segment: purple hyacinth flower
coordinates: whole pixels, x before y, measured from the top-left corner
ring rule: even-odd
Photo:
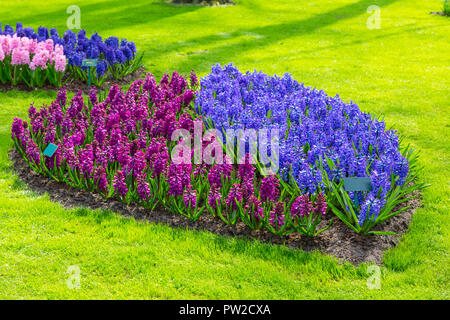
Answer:
[[[151,197],[151,193],[147,179],[145,174],[142,174],[137,177],[137,189],[139,197],[143,200],[147,200]]]
[[[183,198],[185,206],[188,208],[194,209],[196,205],[197,199],[196,191],[194,190],[192,190],[192,186],[190,184],[186,189],[183,195]]]
[[[108,183],[105,170],[104,167],[100,166],[95,169],[94,180],[98,187],[100,191],[106,191],[108,188]]]
[[[217,209],[217,204],[221,205],[221,195],[218,189],[213,187],[212,189],[211,187],[208,197],[208,202],[209,206],[213,208],[213,209]]]
[[[307,217],[309,216],[313,209],[312,203],[308,194],[303,194],[305,195],[300,196],[296,199],[292,205],[291,209],[291,213],[294,217],[298,216],[302,217],[306,216]]]
[[[284,226],[285,222],[284,207],[284,203],[280,201],[275,204],[275,205],[273,209],[270,213],[269,222],[275,229],[277,229],[283,226]]]
[[[236,184],[233,184],[229,192],[226,202],[227,207],[231,208],[234,210],[238,209],[237,208],[236,200],[237,202],[241,202],[242,200],[242,194],[240,186],[238,183],[234,183]]]
[[[260,190],[260,197],[262,202],[270,201],[273,202],[277,201],[279,197],[279,181],[277,177],[275,176],[268,176],[262,178]]]
[[[122,171],[120,170],[119,169],[116,173],[116,174],[113,181],[113,185],[115,190],[120,197],[124,197],[128,192],[128,188],[126,184],[124,175]]]
[[[317,214],[322,216],[323,217],[325,216],[327,208],[327,203],[325,197],[323,193],[319,193],[316,199],[315,204],[314,212]]]

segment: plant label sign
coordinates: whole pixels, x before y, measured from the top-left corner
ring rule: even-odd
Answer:
[[[351,177],[349,178],[344,178],[344,189],[347,191],[370,191],[374,188],[372,186],[371,179],[368,177]]]
[[[96,67],[98,59],[83,59],[82,62],[82,66],[85,67],[89,67],[88,79],[88,84],[90,88],[91,85],[91,69],[90,67]]]
[[[96,67],[97,65],[97,59],[83,59],[82,62],[82,66],[85,67]]]
[[[57,150],[58,146],[52,143],[50,143],[46,148],[43,153],[44,155],[48,157],[52,157],[56,150]]]

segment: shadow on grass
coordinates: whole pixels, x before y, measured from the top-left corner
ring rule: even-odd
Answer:
[[[288,23],[277,24],[235,31],[228,33],[226,37],[219,34],[209,35],[199,38],[195,38],[184,43],[174,42],[159,49],[151,49],[153,58],[164,55],[170,52],[184,50],[192,46],[204,46],[215,45],[218,47],[210,51],[209,50],[197,51],[201,53],[192,55],[186,60],[173,66],[173,70],[183,69],[185,65],[195,65],[198,73],[209,71],[211,64],[217,63],[217,57],[226,56],[229,62],[233,57],[248,51],[266,47],[283,40],[296,36],[309,34],[321,28],[332,25],[346,19],[350,19],[366,13],[367,8],[371,5],[386,6],[399,0],[360,0],[360,1],[346,5],[342,7],[304,19],[295,21]],[[243,39],[231,44],[229,42],[241,38],[246,35],[255,36],[253,40]],[[221,44],[224,40],[226,43]]]
[[[144,0],[128,1],[117,1],[110,0],[94,3],[82,3],[78,4],[81,14],[81,28],[85,29],[88,35],[104,29],[112,29],[125,26],[130,27],[151,22],[156,22],[168,18],[172,18],[176,16],[202,9],[200,6],[176,6],[162,2],[149,2]],[[26,26],[35,27],[35,31],[40,25],[50,28],[56,27],[61,36],[67,28],[66,24],[67,20],[70,16],[66,11],[69,5],[61,5],[61,6],[53,11],[49,12],[25,15],[21,15],[20,20],[15,20],[8,22],[14,27],[17,22],[21,22]],[[107,36],[103,32],[99,35]],[[15,17],[12,12],[9,16]],[[1,20],[3,25],[8,24]],[[130,34],[130,41],[132,39]]]
[[[193,241],[196,243],[202,243],[204,247],[213,248],[218,252],[225,252],[232,255],[243,255],[247,258],[252,259],[258,259],[268,262],[275,261],[280,262],[295,269],[300,265],[307,265],[314,266],[314,270],[318,272],[322,271],[333,279],[337,279],[344,274],[355,276],[359,270],[347,262],[340,264],[336,258],[331,256],[304,251],[300,249],[289,248],[279,245],[273,245],[261,242],[256,239],[252,239],[237,237],[222,236],[206,231],[198,231],[181,227],[173,227],[163,224],[156,224],[150,223],[152,236],[156,232],[163,232],[165,236],[172,241],[176,242]],[[124,218],[110,210],[93,210],[83,207],[77,207],[69,211],[73,216],[85,218],[93,223],[106,226],[110,225],[120,225],[125,228],[129,227],[133,228],[140,227],[148,228],[146,220],[138,221],[133,218]],[[145,237],[141,241],[145,241]]]
[[[387,6],[399,0],[359,0],[359,1],[322,13],[317,14],[311,17],[290,22],[238,30],[228,33],[226,37],[219,34],[212,34],[200,37],[195,37],[185,42],[178,39],[166,45],[162,44],[154,47],[144,48],[153,60],[170,53],[180,51],[188,51],[187,58],[173,65],[172,70],[185,70],[187,66],[194,67],[198,73],[209,71],[211,64],[217,63],[221,57],[226,57],[229,62],[233,57],[248,51],[265,47],[289,38],[312,33],[321,28],[332,25],[341,21],[365,14],[367,9],[370,5]],[[82,13],[81,22],[82,26],[90,34],[100,30],[103,36],[107,36],[106,30],[111,30],[115,28],[128,27],[157,22],[161,22],[165,19],[169,19],[167,23],[179,23],[183,20],[179,18],[173,20],[173,18],[187,13],[207,9],[199,6],[176,6],[162,2],[156,2],[136,1],[132,2],[107,0],[99,3],[85,3],[79,4]],[[61,34],[65,29],[66,20],[69,16],[66,12],[67,6],[60,6],[60,8],[50,12],[26,15],[22,16],[22,22],[26,25],[38,26],[48,21],[53,21],[56,25],[46,27],[57,27]],[[205,48],[202,50],[192,51],[187,50],[193,46]],[[217,46],[213,50],[207,50],[208,46]],[[255,7],[256,11],[264,9]],[[250,41],[247,37],[254,35]],[[133,39],[131,34],[128,39]],[[138,43],[138,47],[143,46]]]
[[[320,47],[316,47],[310,50],[301,50],[302,54],[316,53],[317,51],[335,50],[345,47],[360,45],[366,43],[383,39],[391,37],[395,37],[407,33],[411,33],[424,30],[437,28],[442,27],[447,25],[445,24],[437,25],[433,25],[425,27],[416,27],[414,23],[411,23],[401,28],[401,30],[397,32],[392,32],[365,38],[360,40],[346,41],[338,43],[340,44],[335,44],[327,46]]]

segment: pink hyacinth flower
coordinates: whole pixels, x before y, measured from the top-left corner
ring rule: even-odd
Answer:
[[[11,57],[11,65],[19,65],[28,64],[30,63],[30,59],[29,52],[19,48],[14,48],[16,49],[13,49]]]

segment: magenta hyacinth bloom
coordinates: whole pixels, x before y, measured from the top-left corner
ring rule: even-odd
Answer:
[[[94,179],[100,191],[106,191],[108,187],[108,183],[105,170],[104,167],[100,166],[98,167],[97,167],[94,175]]]
[[[14,118],[12,126],[12,139],[16,139],[15,138],[19,140],[21,139],[24,133],[24,122],[22,119],[18,118]]]
[[[177,165],[172,163],[169,168],[167,181],[169,182],[169,189],[168,194],[176,196],[182,195],[184,190],[190,183],[190,178],[192,167],[190,164],[179,164]]]
[[[82,174],[90,178],[93,172],[94,157],[92,145],[88,144],[85,149],[81,149],[78,151],[79,167]]]
[[[30,120],[30,123],[32,131],[34,134],[38,134],[38,133],[43,131],[44,127],[42,116],[38,113],[35,117]]]
[[[54,129],[53,125],[49,124],[49,125],[47,128],[47,130],[44,135],[44,142],[47,144],[55,142],[56,134],[55,127]]]
[[[53,169],[56,167],[59,167],[61,163],[61,150],[59,149],[57,149],[53,155],[51,156],[53,157],[45,157],[45,163],[48,169],[52,170]]]
[[[137,177],[137,189],[139,197],[143,200],[147,200],[151,197],[151,193],[148,182],[146,178],[146,175],[142,174]]]
[[[192,90],[187,90],[189,91],[185,91],[182,95],[182,101],[186,107],[187,106],[190,104],[194,97],[194,94]]]
[[[194,127],[194,123],[191,115],[187,113],[183,113],[180,117],[177,124],[178,128],[182,128],[188,130],[189,132],[193,132]]]
[[[172,75],[172,77],[170,81],[170,88],[171,88],[174,95],[178,95],[183,92],[186,87],[187,87],[187,83],[186,79],[179,74],[175,71],[174,71]],[[168,81],[168,74],[166,78],[161,80],[161,84],[164,80],[164,82]]]
[[[315,202],[315,205],[314,212],[322,216],[323,217],[325,216],[327,208],[327,205],[325,197],[323,193],[319,193]]]
[[[98,102],[97,93],[97,89],[95,87],[91,87],[89,93],[89,100],[93,106],[96,106]]]
[[[250,154],[246,154],[244,160],[243,158],[243,163],[238,165],[238,174],[240,178],[244,181],[245,180],[253,180],[255,171],[256,170],[253,164],[252,163],[252,159]]]
[[[250,197],[254,194],[254,187],[253,180],[247,179],[241,183],[240,188],[244,199],[248,199]]]
[[[126,184],[125,179],[123,172],[119,170],[119,171],[116,172],[113,183],[114,188],[118,195],[122,197],[126,195],[128,192],[128,188]]]
[[[60,106],[64,107],[66,105],[67,99],[67,94],[65,86],[61,88],[60,88],[57,95],[57,102],[58,102]]]
[[[254,217],[260,221],[263,219],[264,219],[264,209],[263,209],[261,201],[253,195],[250,197],[246,206],[246,210],[249,215],[250,213],[249,211],[252,206],[253,206],[254,210]]]
[[[195,208],[197,199],[196,192],[195,190],[192,190],[192,186],[189,185],[186,189],[183,195],[183,199],[186,207],[189,207],[189,203],[190,204],[190,208],[193,209]]]
[[[40,152],[39,148],[34,141],[30,139],[27,144],[26,149],[26,153],[28,158],[33,160],[36,164],[39,164],[40,162]]]
[[[208,176],[208,180],[211,186],[220,187],[221,185],[221,172],[218,166],[216,165],[209,171]]]
[[[190,79],[191,85],[192,87],[196,87],[199,84],[197,75],[192,71],[191,70]]]
[[[299,217],[309,216],[313,209],[312,203],[308,194],[303,194],[305,195],[300,196],[296,199],[292,205],[291,210],[292,217],[293,216],[301,216]]]
[[[238,183],[234,183],[229,192],[228,197],[226,201],[227,207],[231,207],[234,211],[235,210],[237,209],[236,201],[239,202],[243,201],[242,200],[242,193],[240,187],[240,186]]]
[[[222,177],[226,179],[231,177],[232,169],[233,171],[232,165],[225,163],[221,164],[215,164],[209,172],[208,175],[208,179],[210,183],[210,185],[214,185],[218,187],[221,187],[222,183],[221,182]]]
[[[130,167],[132,170],[135,177],[143,173],[146,168],[147,164],[144,151],[140,150],[138,150],[132,158],[131,160]]]
[[[279,181],[277,177],[272,175],[271,176],[263,177],[261,182],[260,193],[260,197],[262,202],[270,201],[273,202],[277,201],[279,198]]]
[[[275,228],[279,228],[283,226],[284,226],[285,222],[284,207],[284,203],[280,201],[276,203],[274,208],[273,209],[270,214],[269,223]]]
[[[70,118],[75,119],[78,115],[83,109],[84,105],[84,99],[83,101],[82,91],[78,91],[76,95],[72,98],[71,102],[67,110],[67,113]]]
[[[213,187],[210,191],[208,197],[208,202],[209,206],[213,208],[213,209],[217,209],[217,202],[220,206],[221,200],[221,195],[218,189]]]
[[[37,113],[36,107],[35,109],[33,102],[30,106],[30,108],[28,110],[28,114],[30,119],[34,119]]]

